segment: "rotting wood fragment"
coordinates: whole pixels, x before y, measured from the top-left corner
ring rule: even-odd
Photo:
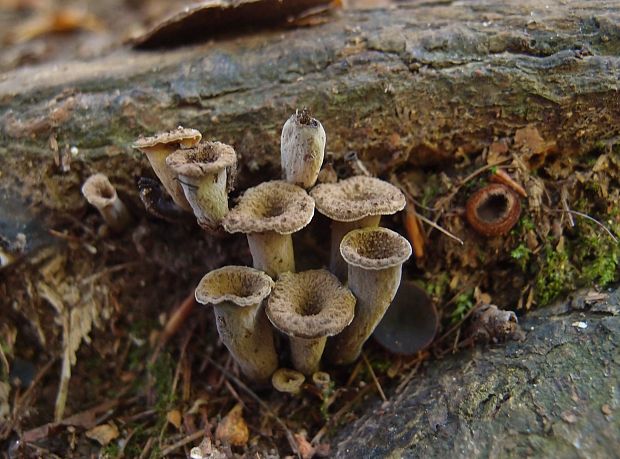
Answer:
[[[135,48],[148,49],[176,46],[205,40],[219,34],[238,32],[246,29],[257,28],[282,23],[311,9],[328,5],[331,0],[208,0],[191,6],[187,6],[157,24],[153,28],[137,38],[133,39],[132,44]]]

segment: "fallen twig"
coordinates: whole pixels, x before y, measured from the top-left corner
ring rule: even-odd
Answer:
[[[387,398],[380,384],[372,367],[365,354],[366,353],[362,353],[362,357],[368,369],[372,379],[381,397],[384,402],[387,402]]]
[[[199,430],[187,436],[173,444],[169,446],[162,448],[161,452],[161,456],[164,457],[178,449],[194,441],[204,437],[207,434],[205,430]]]
[[[567,213],[576,215],[591,221],[603,229],[610,237],[615,243],[619,242],[618,238],[613,234],[611,230],[607,228],[604,224],[587,214],[575,210],[567,209],[545,209],[550,212],[563,213]]]

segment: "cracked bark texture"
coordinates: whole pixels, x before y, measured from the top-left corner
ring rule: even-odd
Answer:
[[[386,10],[340,11],[322,25],[306,28],[261,31],[169,51],[137,51],[122,49],[92,61],[27,67],[6,73],[0,77],[0,167],[4,186],[18,188],[33,203],[52,209],[75,210],[85,205],[78,192],[81,181],[93,171],[106,173],[124,189],[135,195],[134,177],[148,170],[146,159],[129,148],[135,137],[183,125],[201,129],[206,139],[216,139],[232,144],[241,156],[241,188],[279,173],[279,135],[283,123],[297,107],[309,106],[328,132],[327,150],[337,157],[355,150],[374,172],[382,173],[385,163],[397,155],[415,166],[435,165],[464,154],[478,153],[497,136],[512,136],[516,129],[533,123],[545,139],[557,143],[560,154],[577,155],[619,134],[620,98],[617,91],[620,68],[620,5],[600,0],[501,1],[481,0],[473,2],[415,1]],[[63,174],[53,162],[49,136],[56,138],[62,154],[77,146],[69,172]]]
[[[431,364],[411,381],[400,394],[388,394],[390,400],[384,404],[378,399],[366,404],[360,418],[344,427],[333,441],[336,458],[364,457],[415,458],[420,457],[493,458],[516,457],[597,458],[618,457],[617,447],[620,437],[620,290],[616,290],[607,300],[586,307],[580,292],[573,299],[530,314],[522,324],[527,340],[498,346],[480,347]]]

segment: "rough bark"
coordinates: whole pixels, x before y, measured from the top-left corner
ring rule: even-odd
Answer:
[[[379,400],[365,404],[363,413],[357,421],[347,424],[337,435],[335,457],[343,458],[358,457],[448,457],[461,458],[484,457],[585,457],[589,458],[618,457],[613,445],[618,445],[620,429],[619,399],[620,362],[620,291],[616,290],[607,300],[587,306],[579,293],[574,299],[529,315],[522,325],[527,334],[525,342],[512,342],[501,346],[480,347],[431,364],[413,379],[400,394],[388,394],[390,401],[384,404]]]
[[[146,161],[129,146],[139,134],[169,129],[180,124],[200,129],[207,139],[214,138],[233,144],[242,156],[241,183],[256,183],[256,171],[264,166],[266,174],[277,175],[280,127],[294,109],[307,105],[323,123],[328,134],[328,150],[338,156],[356,150],[377,173],[396,155],[415,165],[430,165],[463,154],[481,151],[496,136],[511,136],[517,128],[534,123],[544,138],[557,143],[561,154],[578,154],[619,133],[620,101],[617,76],[620,71],[620,7],[605,1],[513,1],[483,0],[474,2],[415,2],[387,10],[342,11],[320,26],[290,30],[271,30],[169,51],[146,52],[123,49],[98,60],[19,69],[3,75],[0,84],[0,160],[4,183],[28,183],[30,199],[49,207],[71,209],[83,206],[77,188],[82,176],[94,169],[109,174],[132,189],[132,177],[146,169]],[[52,163],[48,137],[54,135],[62,152],[72,146],[79,147],[70,172],[62,175]]]

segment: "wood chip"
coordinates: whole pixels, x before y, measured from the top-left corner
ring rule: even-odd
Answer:
[[[118,438],[119,434],[118,428],[112,423],[109,423],[97,426],[92,429],[88,430],[85,434],[88,438],[95,440],[103,446],[105,446],[115,439]]]
[[[216,438],[226,444],[234,446],[243,446],[249,441],[249,429],[242,415],[243,408],[241,404],[237,404],[222,420],[218,425],[215,434]]]

